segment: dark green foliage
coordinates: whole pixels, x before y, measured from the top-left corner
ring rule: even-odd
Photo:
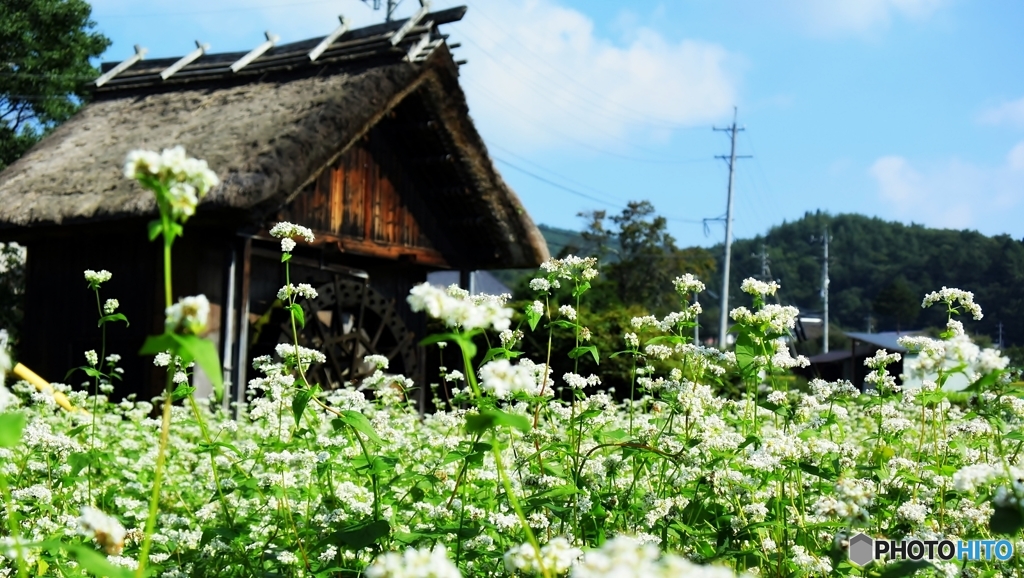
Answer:
[[[921,297],[916,294],[904,276],[900,275],[882,289],[874,299],[872,304],[873,310],[885,322],[895,321],[897,330],[906,329],[917,319],[921,311]]]
[[[648,201],[631,201],[621,214],[609,217],[615,228],[605,228],[606,213],[602,211],[580,214],[590,222],[581,237],[596,251],[592,255],[598,256],[602,274],[594,285],[595,293],[588,296],[589,303],[597,310],[605,310],[614,305],[625,306],[638,305],[648,312],[663,315],[679,308],[679,298],[673,287],[673,279],[685,273],[692,273],[704,280],[717,269],[713,254],[702,248],[679,249],[674,238],[667,232],[667,219],[656,214],[654,206]],[[602,283],[608,284],[603,292],[598,286]]]
[[[821,245],[811,239],[821,235],[826,225],[832,238],[830,246],[830,315],[832,323],[848,330],[865,331],[868,317],[874,316],[874,330],[918,329],[925,326],[945,326],[945,310],[935,307],[920,311],[916,321],[909,312],[918,309],[925,294],[947,286],[973,291],[985,314],[981,322],[963,318],[969,333],[997,339],[1001,322],[1004,344],[1024,344],[1024,243],[1006,236],[988,237],[974,231],[930,229],[920,225],[906,225],[858,215],[833,215],[817,212],[806,214],[801,220],[773,227],[766,236],[736,241],[733,249],[732,306],[742,304],[738,286],[742,279],[760,274],[760,259],[755,255],[764,243],[770,256],[772,274],[782,285],[780,296],[783,302],[813,311],[820,311]],[[710,277],[711,290],[717,291],[720,281]]]
[[[103,53],[111,42],[100,33],[90,30],[96,25],[90,18],[91,6],[83,0],[4,0],[0,5],[0,170],[18,158],[46,132],[71,117],[88,95],[87,85],[99,75],[89,61]]]
[[[24,248],[12,243],[0,244],[0,328],[8,331],[10,344],[16,351],[19,339],[18,329],[23,316],[25,271],[24,262]]]

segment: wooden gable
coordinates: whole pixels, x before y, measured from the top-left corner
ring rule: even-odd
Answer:
[[[451,266],[444,253],[451,254],[450,245],[438,222],[444,220],[444,215],[435,215],[429,199],[431,191],[424,181],[423,158],[415,158],[400,144],[395,147],[394,117],[371,130],[347,149],[296,196],[277,212],[276,220],[293,222],[311,228],[317,236],[317,243],[332,246],[342,253],[415,262],[434,267],[447,268]],[[428,160],[448,157],[445,153],[434,150]]]

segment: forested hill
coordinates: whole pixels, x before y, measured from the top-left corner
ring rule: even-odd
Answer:
[[[964,321],[969,333],[989,336],[996,341],[1001,321],[1005,344],[1024,345],[1024,242],[1006,236],[988,237],[976,232],[932,229],[917,225],[906,225],[853,214],[831,215],[820,213],[806,213],[802,219],[774,227],[766,236],[734,241],[733,249],[732,295],[738,295],[739,282],[746,277],[761,275],[761,246],[768,253],[771,276],[782,284],[782,301],[810,311],[821,311],[822,236],[826,226],[830,235],[830,317],[833,324],[849,330],[865,331],[871,316],[874,330],[892,330],[945,325],[944,310],[920,311],[920,301],[926,293],[947,286],[973,291],[985,314],[982,321]],[[741,296],[730,299],[733,306],[744,304]],[[721,246],[712,250],[721,259]]]

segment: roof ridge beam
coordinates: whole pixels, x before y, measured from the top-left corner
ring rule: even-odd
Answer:
[[[340,26],[338,27],[328,35],[314,48],[310,51],[308,55],[311,62],[316,60],[319,56],[349,29],[350,21],[342,15],[339,15]]]
[[[169,67],[160,73],[160,77],[165,81],[183,68],[203,55],[204,55],[211,45],[202,43],[198,39],[195,42],[197,48],[191,52],[182,57]]]
[[[435,39],[427,44],[423,50],[418,53],[419,54],[414,57],[413,61],[418,62],[426,61],[430,56],[444,41],[443,39]]]
[[[95,80],[95,86],[100,87],[142,59],[149,50],[136,44],[134,47],[136,53],[113,68]]]
[[[427,27],[427,31],[423,33],[419,41],[412,46],[411,46],[406,55],[405,59],[408,63],[414,61],[420,54],[431,42],[430,28],[433,24],[433,21],[429,21],[424,25]]]
[[[275,46],[276,42],[280,41],[280,37],[271,33],[269,30],[265,32],[266,41],[257,46],[244,56],[230,66],[231,72],[237,73],[253,61]]]
[[[423,0],[421,8],[402,25],[398,30],[394,32],[390,38],[390,42],[392,46],[397,46],[411,29],[430,11],[431,0]]]

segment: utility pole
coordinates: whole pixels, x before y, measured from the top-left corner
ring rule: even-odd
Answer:
[[[768,263],[768,256],[765,244],[763,242],[761,245],[760,258],[761,268],[761,272],[760,276],[762,281],[769,282],[770,280],[770,271]]]
[[[394,14],[402,0],[387,0],[386,11],[386,22],[390,22],[393,20]],[[382,0],[363,0],[364,3],[371,4],[374,10],[380,10],[382,5]]]
[[[823,301],[823,353],[829,353],[829,253],[829,246],[830,236],[826,225],[821,239],[823,247],[823,261],[821,293]]]
[[[727,203],[725,241],[725,249],[721,298],[721,307],[719,329],[719,348],[725,350],[729,309],[729,292],[732,236],[733,206],[733,197],[735,162],[738,158],[752,158],[748,155],[736,156],[736,137],[738,132],[746,129],[736,126],[737,108],[734,107],[734,118],[731,127],[722,128],[712,127],[716,131],[730,132],[731,150],[729,156],[717,155],[716,158],[721,158],[728,163],[729,173]]]

